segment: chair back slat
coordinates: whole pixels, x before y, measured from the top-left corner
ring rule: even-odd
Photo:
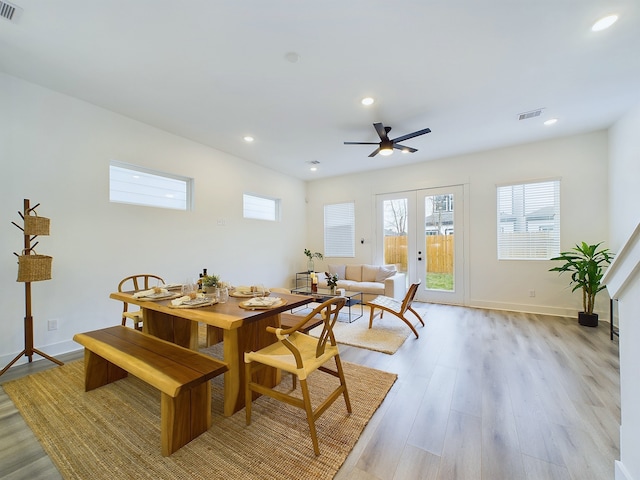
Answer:
[[[316,349],[316,358],[317,358],[324,354],[327,342],[329,340],[331,345],[335,346],[336,344],[335,338],[333,332],[333,328],[338,318],[340,311],[346,303],[346,298],[342,297],[334,297],[322,303],[318,308],[323,318],[323,329],[318,339],[318,343]]]
[[[118,292],[133,290],[137,291],[140,290],[149,290],[150,280],[157,280],[160,284],[165,284],[165,281],[159,276],[152,274],[138,274],[126,277],[119,282],[118,287]],[[126,325],[126,318],[124,314],[128,312],[128,308],[129,304],[127,302],[123,302],[123,307],[122,326]],[[139,287],[142,283],[143,288]]]
[[[411,305],[413,301],[416,294],[418,288],[421,283],[420,279],[418,282],[412,283],[403,301],[401,309],[401,314],[404,314]]]

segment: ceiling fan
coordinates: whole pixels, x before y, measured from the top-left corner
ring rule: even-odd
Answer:
[[[379,145],[377,149],[372,152],[368,157],[373,157],[379,153],[386,156],[392,154],[394,148],[406,152],[415,153],[417,149],[401,145],[397,142],[399,142],[425,134],[432,132],[429,128],[424,129],[392,139],[388,139],[388,134],[392,128],[388,126],[384,127],[382,123],[374,123],[373,125],[377,133],[381,140],[380,142],[344,142],[345,145]]]

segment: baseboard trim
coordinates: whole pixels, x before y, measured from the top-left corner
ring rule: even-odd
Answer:
[[[634,480],[630,474],[628,472],[624,466],[621,461],[616,460],[615,463],[615,480]]]
[[[519,304],[469,299],[466,306],[478,308],[536,314],[548,315],[575,318],[577,322],[578,313],[575,309],[571,309],[559,307],[553,307],[541,305]],[[599,314],[599,321],[608,323],[609,319],[609,311],[605,312],[594,312]]]
[[[36,345],[33,347],[53,357],[75,351],[79,349],[79,345],[75,342],[71,340],[66,341],[40,347],[41,346]],[[0,368],[2,368],[15,358],[15,356],[20,352],[16,351],[15,353],[0,356]],[[11,366],[16,366],[25,364],[29,362],[28,357],[24,355]],[[36,353],[35,352],[33,356],[33,362],[44,358]]]

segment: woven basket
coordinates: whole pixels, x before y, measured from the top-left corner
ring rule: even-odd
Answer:
[[[50,219],[45,217],[41,217],[36,215],[27,215],[24,219],[24,234],[29,235],[50,235]]]
[[[51,279],[52,260],[54,259],[50,256],[35,254],[31,254],[29,255],[20,255],[18,258],[18,263],[19,265],[17,282],[31,282],[47,280]]]

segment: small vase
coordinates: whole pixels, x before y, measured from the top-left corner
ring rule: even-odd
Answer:
[[[330,286],[330,291],[332,295],[336,295],[337,291],[337,287],[336,286],[332,286],[331,288]]]
[[[313,259],[309,259],[307,262],[307,270],[309,273],[314,272],[315,272],[314,262]]]

